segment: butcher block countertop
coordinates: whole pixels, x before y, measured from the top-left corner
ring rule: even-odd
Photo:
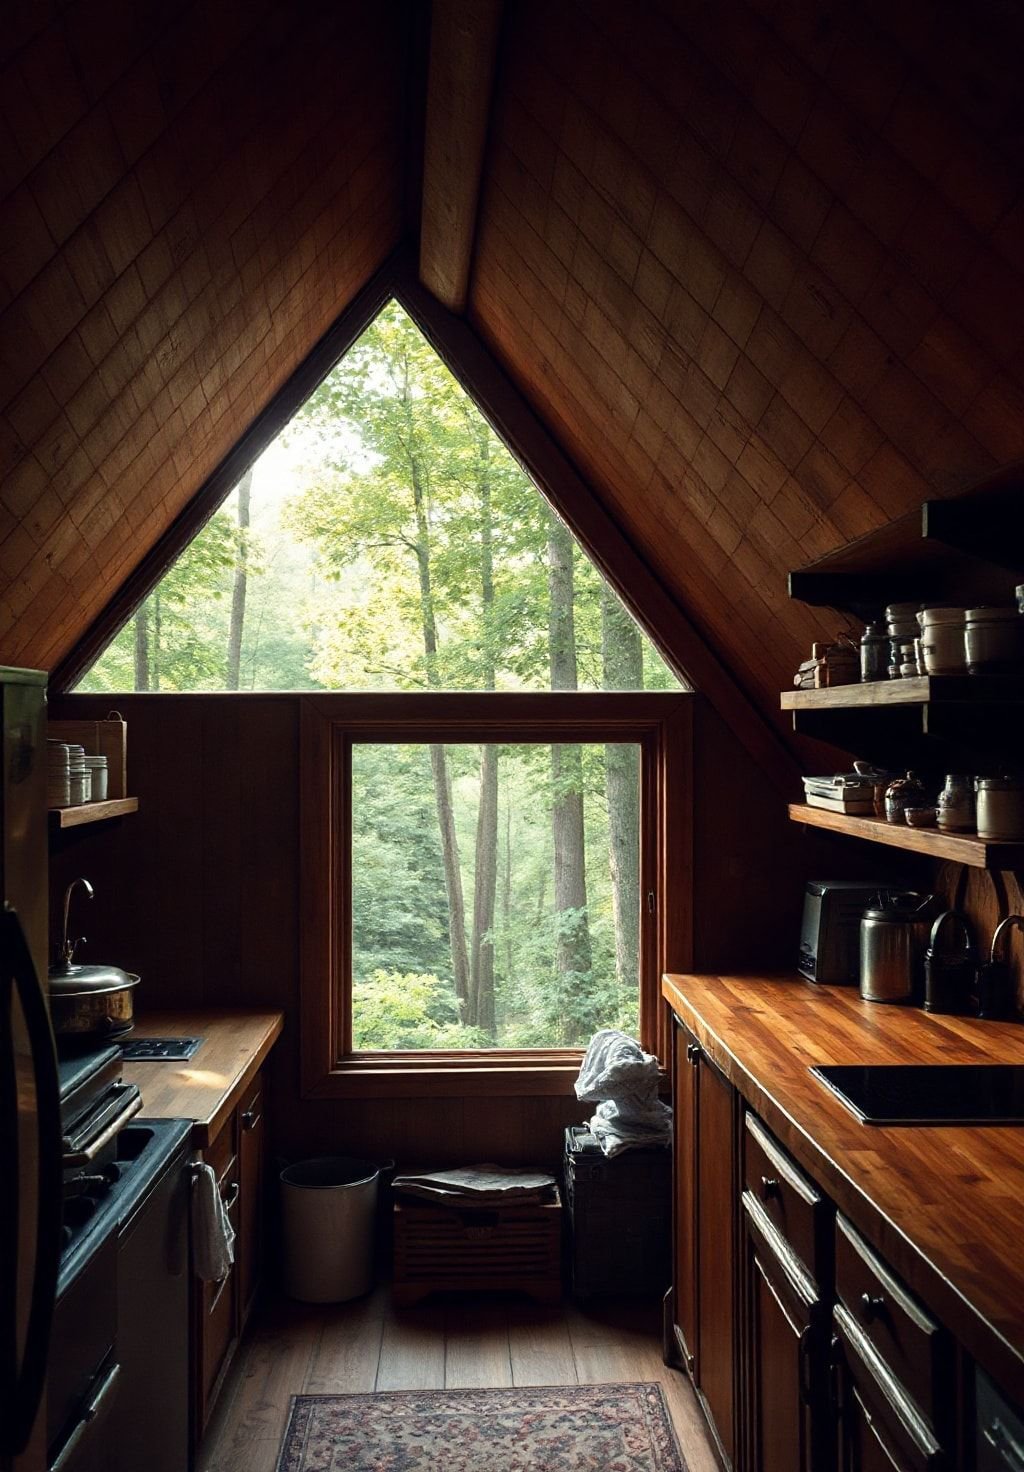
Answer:
[[[807,1070],[814,1064],[1024,1062],[1024,1026],[926,1014],[917,1009],[866,1003],[853,988],[819,987],[790,975],[668,975],[662,983],[665,999],[709,1055],[789,1151],[918,1294],[934,1314],[1019,1404],[1024,1404],[1024,1127],[886,1127],[863,1124]]]
[[[218,1010],[147,1013],[135,1018],[134,1037],[203,1037],[203,1042],[191,1059],[182,1062],[166,1061],[127,1062],[124,1066],[125,1081],[138,1084],[143,1096],[142,1116],[162,1118],[190,1118],[195,1122],[191,1141],[198,1149],[208,1145],[238,1102],[240,1094],[262,1065],[283,1028],[283,1013],[274,1011]]]

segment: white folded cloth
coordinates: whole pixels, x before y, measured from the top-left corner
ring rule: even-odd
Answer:
[[[196,1276],[205,1281],[220,1281],[226,1277],[234,1261],[235,1232],[223,1202],[215,1172],[208,1164],[197,1162],[193,1166],[192,1201],[192,1232],[193,1260]]]

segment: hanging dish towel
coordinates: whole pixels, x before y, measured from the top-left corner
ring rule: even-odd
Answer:
[[[226,1277],[234,1261],[235,1232],[222,1199],[214,1170],[206,1163],[195,1163],[193,1167],[192,1206],[193,1260],[197,1276],[205,1281],[220,1281]]]

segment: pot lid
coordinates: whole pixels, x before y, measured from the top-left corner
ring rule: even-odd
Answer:
[[[126,972],[116,966],[92,965],[52,966],[48,972],[48,982],[50,993],[60,997],[72,997],[106,993],[136,986],[141,978],[137,975]]]

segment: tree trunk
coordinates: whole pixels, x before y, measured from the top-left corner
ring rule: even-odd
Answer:
[[[439,826],[449,917],[449,937],[455,991],[462,1020],[466,1022],[470,995],[470,979],[461,870],[446,750],[442,744],[432,744],[429,749]],[[427,665],[427,684],[433,687],[437,684],[436,660],[437,638],[430,565],[430,537],[425,494],[415,457],[410,455],[410,464],[417,528],[416,553],[419,579],[422,628]]]
[[[148,601],[144,601],[137,610],[134,620],[134,687],[136,691],[150,691],[149,611]]]
[[[574,1025],[566,1003],[587,985],[592,966],[586,887],[582,755],[579,744],[559,744],[550,748],[553,793],[552,822],[554,853],[554,895],[556,918],[556,960],[560,1006],[560,1042],[569,1045],[583,1040],[574,1036]],[[578,684],[574,622],[573,543],[567,528],[552,514],[549,521],[549,658],[552,690],[575,690]]]
[[[152,594],[153,624],[153,635],[151,644],[150,663],[150,689],[156,691],[160,690],[161,670],[161,608],[159,584]]]
[[[470,1023],[494,1036],[496,1021],[493,933],[497,876],[499,754],[496,745],[488,744],[480,748],[480,792],[476,836],[473,919],[470,955]],[[482,608],[482,688],[493,691],[495,687],[494,632],[492,626],[494,598],[493,565],[493,535],[490,474],[490,432],[485,424],[479,423],[477,430],[477,450],[476,471],[480,513],[480,547],[479,562]]]
[[[494,1036],[496,1024],[493,936],[497,870],[498,804],[498,747],[489,743],[481,748],[481,777],[476,842],[476,856],[471,964],[471,1023]]]
[[[238,532],[232,594],[228,644],[226,690],[237,691],[240,687],[240,672],[242,641],[245,611],[248,562],[248,535],[250,524],[250,505],[252,468],[246,471],[238,485],[237,519]]]
[[[608,811],[617,983],[625,991],[635,991],[639,983],[639,777],[637,753],[635,747],[616,743],[605,747],[605,780]],[[643,686],[642,642],[639,630],[610,588],[604,585],[601,598],[601,624],[603,685],[606,690],[641,690]]]

